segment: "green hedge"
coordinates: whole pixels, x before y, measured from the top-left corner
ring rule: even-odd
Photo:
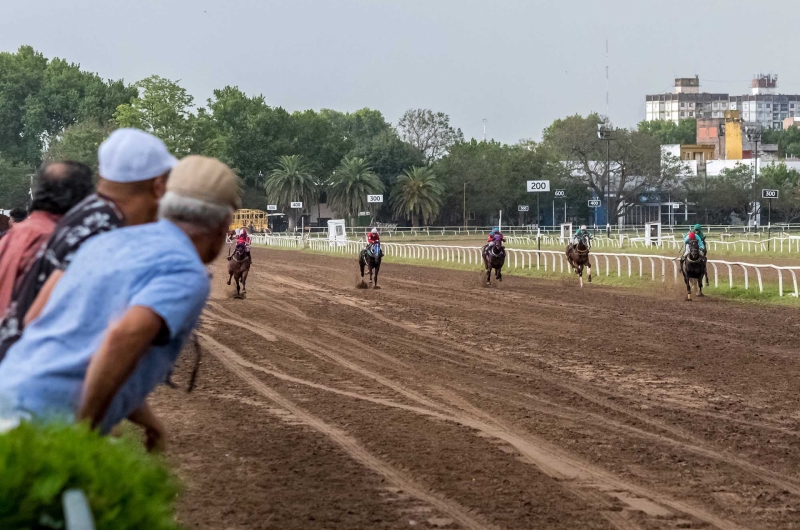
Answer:
[[[97,530],[147,529],[162,530],[179,528],[174,517],[174,504],[179,488],[178,482],[162,461],[149,455],[133,440],[101,437],[84,426],[24,424],[0,436],[0,529],[39,529],[64,528],[61,498],[64,491],[71,488],[80,488],[87,495],[94,517]]]

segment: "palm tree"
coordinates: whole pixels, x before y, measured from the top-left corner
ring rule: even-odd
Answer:
[[[318,197],[317,192],[318,186],[316,178],[308,172],[303,158],[299,155],[279,156],[278,167],[267,174],[264,187],[268,198],[285,209],[289,208],[291,202],[302,201],[304,209],[309,208],[312,202],[316,201]],[[296,219],[290,215],[289,222],[290,231],[296,224]]]
[[[351,219],[357,216],[358,212],[366,210],[368,204],[366,195],[379,194],[384,191],[384,186],[380,179],[368,165],[365,159],[357,157],[352,157],[344,159],[332,175],[329,184],[329,190],[327,196],[329,205],[332,210]]]
[[[437,216],[441,207],[444,187],[437,179],[432,169],[428,167],[413,166],[398,177],[397,183],[393,192],[393,203],[395,214],[405,217],[411,217],[413,227],[417,227],[420,215],[425,224]]]

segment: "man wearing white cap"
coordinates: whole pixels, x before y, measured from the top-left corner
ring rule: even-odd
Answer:
[[[168,175],[177,162],[160,139],[141,130],[126,128],[116,130],[99,146],[99,176],[96,193],[89,196],[69,211],[57,224],[49,240],[39,253],[36,260],[16,288],[6,315],[0,324],[0,363],[12,344],[18,340],[27,322],[37,315],[53,288],[69,265],[75,253],[87,239],[122,226],[131,226],[155,221],[160,198],[164,195]],[[104,255],[97,255],[98,260],[104,259]]]

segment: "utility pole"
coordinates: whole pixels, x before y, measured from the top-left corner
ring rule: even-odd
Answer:
[[[747,139],[755,145],[754,171],[753,184],[753,200],[752,223],[752,228],[757,228],[756,205],[758,201],[757,188],[758,166],[758,145],[761,140],[762,133],[761,124],[745,128]]]
[[[605,167],[606,179],[606,197],[605,210],[607,225],[607,237],[610,237],[611,233],[610,216],[610,196],[611,192],[610,187],[610,152],[611,130],[603,123],[599,124],[597,134],[599,139],[607,143],[607,158]]]
[[[483,126],[483,141],[485,144],[486,140],[486,126],[487,120],[485,117],[483,120],[482,118]]]
[[[464,182],[463,187],[463,217],[465,231],[467,229],[467,225],[466,204],[466,182]]]

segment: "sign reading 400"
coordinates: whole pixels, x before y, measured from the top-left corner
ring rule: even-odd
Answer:
[[[550,180],[534,180],[532,181],[527,181],[527,192],[550,192]]]

